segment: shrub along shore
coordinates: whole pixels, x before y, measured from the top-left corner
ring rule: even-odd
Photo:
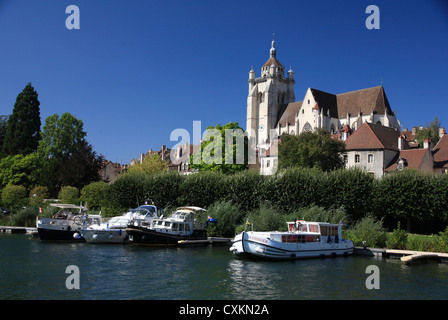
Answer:
[[[412,250],[448,252],[448,176],[442,175],[438,176],[425,174],[419,171],[407,170],[389,174],[380,179],[375,179],[370,175],[360,170],[352,169],[348,170],[344,169],[327,172],[311,169],[286,169],[272,176],[262,176],[250,170],[230,175],[213,172],[205,172],[189,175],[181,175],[172,172],[150,175],[142,173],[122,174],[114,183],[95,182],[85,186],[82,190],[66,187],[59,197],[64,197],[73,202],[74,198],[87,204],[90,210],[101,211],[104,216],[113,216],[121,214],[129,208],[134,208],[148,200],[170,212],[178,206],[197,206],[207,208],[207,214],[219,222],[209,226],[209,235],[232,237],[234,233],[243,230],[247,220],[255,230],[286,230],[286,222],[295,218],[345,224],[345,236],[360,246],[365,239],[369,247],[389,247]],[[43,206],[30,196],[31,208],[19,210],[1,223],[31,223],[36,214],[36,206]],[[55,208],[44,208],[44,214],[50,215]],[[414,234],[432,234],[432,236],[419,236]]]

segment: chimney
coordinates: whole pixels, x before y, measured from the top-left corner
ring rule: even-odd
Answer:
[[[441,137],[446,134],[446,131],[444,127],[440,127],[439,130],[439,138],[443,138]]]
[[[417,127],[412,127],[412,134],[414,137],[417,131]]]

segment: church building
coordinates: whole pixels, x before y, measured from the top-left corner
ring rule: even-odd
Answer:
[[[294,71],[290,68],[285,78],[285,68],[277,58],[274,38],[271,45],[269,58],[261,68],[261,76],[257,78],[253,67],[249,73],[249,91],[247,101],[247,123],[246,130],[250,139],[259,153],[264,154],[259,150],[268,150],[276,138],[284,134],[296,135],[306,131],[312,131],[319,128],[324,128],[332,134],[338,134],[344,140],[343,130],[354,131],[366,122],[380,125],[400,130],[400,123],[392,110],[382,85],[344,93],[335,94],[312,88],[307,89],[301,101],[295,101],[294,83]],[[275,156],[271,154],[266,160],[259,156],[262,174],[266,165],[276,163]]]

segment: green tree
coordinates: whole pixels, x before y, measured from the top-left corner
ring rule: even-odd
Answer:
[[[425,125],[427,126],[421,129],[418,129],[414,138],[419,144],[420,148],[422,148],[425,140],[429,138],[435,147],[440,138],[439,133],[439,128],[441,127],[441,123],[439,121],[437,115],[434,120],[429,124]]]
[[[77,204],[77,203],[79,199],[79,191],[77,188],[70,186],[65,186],[63,187],[62,187],[58,195],[58,199],[60,199],[62,203],[71,204]]]
[[[7,129],[7,125],[9,117],[10,116],[5,115],[1,115],[0,118],[0,156],[1,158],[3,146],[4,140],[6,133]]]
[[[36,153],[32,153],[27,155],[22,155],[22,154],[6,156],[0,160],[0,188],[5,186],[9,184],[18,185],[23,185],[27,190],[35,185],[37,181],[37,177],[36,172],[38,164],[38,159]]]
[[[41,122],[38,95],[31,84],[29,83],[17,97],[12,114],[8,119],[7,128],[3,143],[2,149],[3,153],[8,155],[27,154],[36,151],[40,137],[40,132]]]
[[[102,181],[96,181],[98,182],[93,182],[83,187],[81,191],[81,200],[84,201],[89,210],[94,209],[100,209],[106,196],[106,189],[108,185]]]
[[[345,151],[345,145],[343,142],[332,139],[328,131],[324,129],[318,129],[314,132],[305,132],[297,136],[293,135],[288,135],[282,136],[278,149],[279,163],[279,169],[294,167],[317,168],[326,171],[342,168],[344,164],[343,158],[341,156]]]
[[[38,157],[40,162],[39,169],[39,183],[48,187],[51,194],[55,194],[59,190],[62,185],[72,185],[79,188],[89,183],[100,179],[99,172],[101,166],[102,156],[98,156],[90,145],[85,141],[86,134],[83,129],[83,122],[69,113],[65,113],[60,117],[56,114],[48,117],[45,121],[42,133],[42,139],[39,143],[38,150]]]
[[[167,171],[168,169],[168,164],[166,160],[162,160],[159,155],[154,153],[148,156],[145,156],[142,162],[143,163],[137,163],[130,167],[128,170],[129,173],[141,173],[152,174],[163,173]]]
[[[210,126],[206,129],[208,130],[201,145],[201,152],[190,155],[190,167],[203,171],[210,171],[226,173],[234,173],[248,169],[248,140],[243,129],[239,126],[237,122],[231,122],[223,126],[219,124],[214,127]]]

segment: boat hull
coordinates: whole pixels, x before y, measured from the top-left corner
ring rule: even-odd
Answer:
[[[342,241],[338,243],[307,243],[299,244],[293,243],[287,244],[267,239],[262,239],[252,235],[247,232],[243,232],[235,237],[232,247],[230,249],[234,255],[241,258],[254,259],[279,260],[290,260],[329,257],[346,256],[353,254],[353,241]]]
[[[175,246],[179,245],[179,241],[184,240],[206,240],[207,236],[205,230],[199,231],[195,230],[191,236],[185,236],[167,233],[160,232],[143,227],[129,227],[125,229],[125,230],[129,236],[131,242],[135,245],[160,246]]]
[[[128,236],[126,231],[122,229],[97,230],[91,229],[93,230],[84,229],[80,231],[82,235],[88,243],[113,243],[117,244],[124,243],[128,240]]]
[[[40,240],[45,241],[55,241],[78,242],[84,242],[85,240],[78,231],[74,230],[61,230],[53,229],[38,227],[37,229]]]

